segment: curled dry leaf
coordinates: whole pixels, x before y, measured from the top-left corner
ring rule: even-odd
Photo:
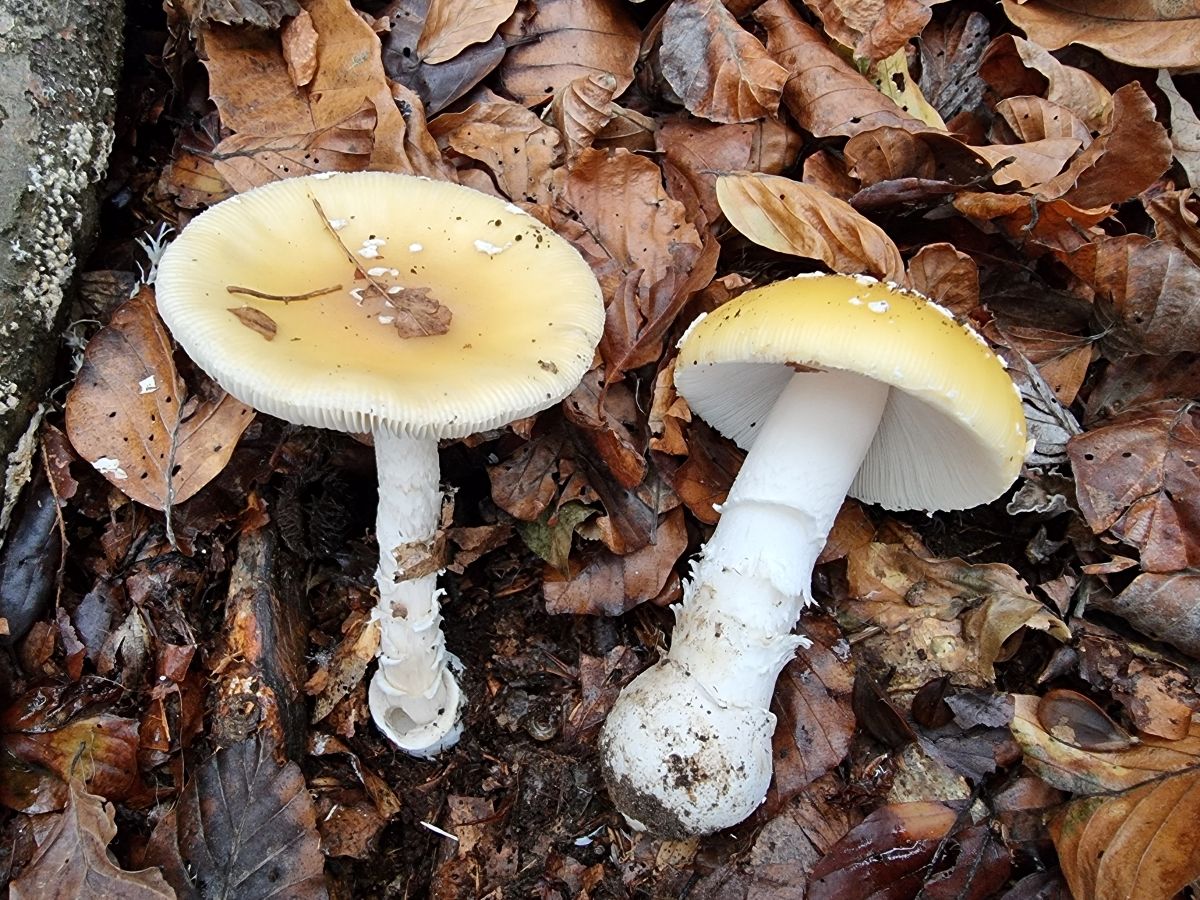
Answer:
[[[617,81],[615,95],[621,95],[632,81],[641,41],[639,30],[618,0],[541,0],[533,16],[514,16],[501,30],[510,45],[499,71],[499,82],[505,93],[527,106],[552,97],[554,87],[588,75],[610,73]]]
[[[138,871],[127,871],[120,868],[110,859],[107,848],[117,833],[114,808],[100,797],[87,792],[79,780],[71,780],[66,807],[45,833],[31,862],[10,885],[10,900],[46,900],[50,898],[117,897],[133,900],[168,900],[177,896],[158,870],[152,867]]]
[[[417,46],[417,52],[424,62],[431,65],[445,62],[455,57],[470,45],[488,42],[503,22],[509,18],[516,6],[515,0],[431,0]]]
[[[767,48],[772,58],[786,70],[789,76],[783,89],[783,102],[800,126],[817,137],[849,136],[883,126],[891,126],[921,132],[929,127],[923,122],[903,112],[893,101],[879,93],[870,82],[831,48],[819,32],[809,26],[785,0],[768,0],[755,10],[754,19],[767,31]]]
[[[722,212],[741,233],[756,243],[773,250],[822,261],[834,271],[852,273],[865,272],[889,281],[901,283],[906,279],[903,261],[896,246],[883,230],[856,211],[848,204],[805,184],[782,177],[748,173],[719,176],[716,189]]]
[[[1137,745],[1138,741],[1130,735],[1107,715],[1103,710],[1087,697],[1074,691],[1055,688],[1040,699],[1037,710],[1038,722],[1042,728],[1056,739],[1075,748],[1095,752],[1108,752],[1126,750]]]
[[[1132,3],[1121,0],[1002,0],[1005,14],[1035,42],[1053,51],[1075,42],[1093,48],[1115,61],[1138,67],[1179,69],[1200,67],[1200,5],[1193,2],[1149,3]]]
[[[843,45],[852,49],[855,57],[876,61],[888,56],[903,48],[911,39],[921,34],[931,17],[930,2],[923,0],[876,0],[866,3],[855,0],[805,0],[805,5],[819,18],[826,33]]]
[[[788,73],[771,59],[763,45],[738,24],[732,13],[718,0],[673,0],[662,22],[661,66],[664,79],[690,113],[712,121],[726,123],[748,122],[775,114]]]
[[[1013,570],[996,563],[991,573],[995,585],[981,605],[967,615],[964,625],[964,634],[975,646],[979,670],[986,677],[990,671],[994,679],[994,664],[1009,658],[1016,648],[1009,645],[1010,640],[1023,628],[1031,628],[1043,631],[1060,641],[1069,641],[1071,636],[1069,629],[1062,621],[1029,595],[1028,589]]]
[[[1170,574],[1147,573],[1139,574],[1127,588],[1115,597],[1099,595],[1091,601],[1091,605],[1124,618],[1139,631],[1172,645],[1193,658],[1200,659],[1200,575],[1184,572],[1175,572]]]
[[[1143,197],[1147,212],[1154,222],[1156,238],[1184,251],[1194,264],[1200,265],[1200,195],[1192,188],[1174,191],[1167,191],[1152,197]]]
[[[511,200],[536,203],[550,202],[553,187],[552,170],[562,160],[562,140],[560,134],[523,106],[508,100],[474,104],[463,112],[442,114],[431,123],[430,130],[440,147],[481,163],[491,174],[501,192]]]
[[[1091,130],[1099,130],[1107,123],[1112,110],[1112,95],[1097,79],[1080,69],[1062,64],[1041,46],[1013,35],[1002,35],[990,44],[980,62],[979,73],[1003,98],[1024,95],[1036,95],[1072,110]]]
[[[609,155],[595,149],[582,152],[568,173],[563,196],[584,227],[571,236],[597,275],[605,296],[608,322],[600,344],[609,382],[617,380],[623,372],[655,360],[660,354],[661,340],[691,294],[710,283],[716,265],[716,241],[702,242],[696,228],[686,220],[683,205],[666,195],[658,167],[648,159],[619,149]]]
[[[1171,572],[1200,564],[1200,451],[1200,411],[1192,403],[1164,402],[1129,412],[1102,427],[1072,438],[1068,449],[1076,479],[1079,506],[1094,533],[1106,531],[1140,549],[1143,570],[1150,572]]]
[[[1180,94],[1169,74],[1165,69],[1160,71],[1156,83],[1166,96],[1170,106],[1171,140],[1175,159],[1183,169],[1190,184],[1194,186],[1200,184],[1200,118],[1188,100]]]
[[[612,101],[617,87],[617,79],[610,73],[595,73],[573,80],[557,91],[549,107],[549,117],[566,142],[568,160],[573,160],[583,150],[591,147],[596,138],[617,113]]]
[[[157,510],[186,501],[225,467],[241,434],[253,418],[253,412],[206,380],[191,397],[173,362],[171,340],[155,312],[151,293],[147,288],[115,311],[109,324],[96,333],[85,351],[83,364],[66,401],[66,431],[77,452],[116,487],[136,501]]]
[[[958,250],[950,243],[940,242],[923,246],[910,260],[908,266],[908,282],[912,288],[936,301],[960,318],[967,319],[979,306],[980,287],[978,267],[970,256]]]
[[[1062,105],[1038,96],[1020,95],[1002,100],[996,106],[996,110],[1016,136],[1023,142],[1030,142],[1053,138],[1072,138],[1078,141],[1080,146],[1090,143],[1092,135],[1089,129],[1073,111]]]

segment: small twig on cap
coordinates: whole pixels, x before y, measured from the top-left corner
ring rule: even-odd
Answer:
[[[319,289],[300,294],[290,295],[282,295],[267,293],[250,288],[230,285],[226,287],[227,292],[233,294],[242,294],[265,300],[278,301],[286,304],[295,301],[305,300],[339,291],[343,287],[340,283],[333,286]]]

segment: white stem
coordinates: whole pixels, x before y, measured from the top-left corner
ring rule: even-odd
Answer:
[[[606,773],[616,804],[632,821],[669,836],[707,833],[739,822],[763,801],[772,772],[770,739],[776,722],[769,706],[777,675],[805,640],[790,632],[809,597],[811,572],[841,504],[873,440],[888,394],[888,387],[865,377],[839,371],[793,375],[760,429],[726,501],[717,527],[695,564],[681,604],[675,608],[677,621],[668,655],[636,678],[621,695],[609,716],[601,743]]]
[[[381,554],[376,574],[379,601],[373,615],[380,624],[379,665],[369,688],[369,703],[374,721],[383,733],[399,747],[415,756],[431,756],[454,744],[461,733],[461,692],[451,667],[457,668],[457,659],[446,652],[441,624],[437,570],[407,578],[396,553],[414,567],[432,555],[441,508],[437,440],[419,440],[380,426],[374,433],[379,489],[376,532]]]

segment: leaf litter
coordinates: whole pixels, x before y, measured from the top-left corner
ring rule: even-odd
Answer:
[[[0,873],[12,896],[215,896],[653,897],[1036,896],[1173,896],[1199,877],[1200,594],[1195,422],[1200,203],[1196,198],[1195,10],[1108,3],[1103,19],[1078,2],[1027,0],[975,12],[920,0],[541,2],[239,0],[132,6],[150,67],[131,66],[114,165],[112,207],[87,284],[87,344],[45,417],[36,479],[16,502],[0,566],[0,685]],[[287,176],[367,168],[456,181],[501,196],[571,239],[602,283],[608,323],[593,370],[559,409],[441,448],[448,499],[437,559],[445,567],[447,639],[467,664],[467,732],[459,747],[428,763],[397,755],[371,727],[365,692],[377,638],[370,624],[374,479],[370,450],[351,437],[286,426],[227,397],[172,347],[146,286],[135,293],[138,223],[183,223],[207,203]],[[982,509],[924,517],[846,504],[815,574],[816,609],[798,626],[813,637],[776,686],[775,783],[747,824],[704,840],[664,841],[630,831],[607,800],[595,760],[596,733],[619,690],[669,643],[670,610],[743,456],[690,410],[672,389],[673,346],[687,323],[751,286],[821,268],[874,274],[921,289],[974,327],[1004,355],[1022,394],[1037,447],[1014,493]],[[363,268],[352,290],[398,302],[413,336],[446,330],[437,297],[394,295]],[[266,340],[277,339],[274,318],[240,305],[234,285],[229,312]]]

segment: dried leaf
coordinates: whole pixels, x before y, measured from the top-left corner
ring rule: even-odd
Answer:
[[[838,272],[865,272],[893,282],[904,282],[904,266],[897,247],[880,228],[857,212],[849,205],[805,184],[781,177],[748,173],[740,173],[717,178],[717,194],[723,213],[738,230],[756,243],[776,251],[819,260]]]
[[[431,65],[445,62],[455,57],[470,45],[489,41],[503,22],[509,18],[516,6],[516,0],[431,0],[416,50],[424,62]]]
[[[1098,596],[1092,600],[1092,605],[1107,612],[1121,616],[1141,632],[1176,647],[1193,658],[1200,659],[1200,575],[1179,572],[1168,574],[1142,573],[1127,588],[1115,597]]]
[[[689,215],[698,222],[716,223],[721,214],[715,188],[717,178],[721,172],[750,171],[766,174],[779,174],[792,165],[802,146],[802,136],[771,118],[749,124],[714,125],[689,117],[673,117],[661,122],[657,135],[657,147],[664,155],[668,188],[672,195],[686,203],[689,193],[698,201],[698,209],[688,208]]]
[[[67,805],[40,843],[36,855],[25,870],[11,883],[9,896],[14,900],[73,900],[85,897],[118,897],[130,900],[152,900],[156,898],[174,898],[175,894],[157,869],[149,868],[138,871],[126,871],[115,865],[108,855],[107,846],[117,834],[114,808],[100,797],[87,792],[79,780],[71,780]]]
[[[77,452],[121,491],[142,504],[160,510],[190,498],[225,467],[240,436],[253,418],[252,410],[208,383],[190,397],[173,363],[171,341],[155,312],[151,294],[145,290],[114,312],[110,324],[98,331],[89,343],[81,370],[67,399],[66,418],[67,432]]]
[[[556,473],[563,444],[562,432],[552,431],[537,436],[524,444],[507,458],[488,468],[492,500],[502,509],[520,521],[535,521],[543,514],[557,493]]]
[[[623,557],[604,550],[585,555],[586,562],[580,567],[573,566],[565,577],[550,567],[544,574],[543,591],[548,612],[575,615],[621,615],[640,603],[658,598],[668,588],[672,594],[665,599],[669,602],[678,594],[679,581],[672,569],[687,546],[687,529],[681,509],[676,509],[661,518],[653,542]]]
[[[855,718],[851,706],[854,677],[848,646],[834,621],[823,614],[805,615],[802,621],[803,633],[813,642],[810,647],[799,649],[796,658],[785,667],[779,677],[771,707],[779,722],[772,739],[775,772],[768,803],[786,804],[811,782],[825,775],[846,756],[855,727]]]
[[[1167,97],[1170,106],[1171,140],[1175,159],[1183,169],[1191,186],[1200,185],[1200,118],[1188,100],[1181,95],[1175,86],[1168,71],[1164,69],[1159,72],[1156,84]]]
[[[1063,870],[1074,896],[1106,900],[1136,896],[1173,897],[1200,876],[1200,835],[1195,826],[1200,819],[1200,769],[1193,769],[1107,797],[1091,798],[1072,802],[1051,821],[1050,828]]]
[[[315,75],[318,63],[317,54],[318,35],[313,25],[311,16],[307,10],[301,9],[297,15],[287,23],[281,34],[283,53],[293,84],[299,87],[307,86]]]
[[[262,136],[251,134],[236,134],[226,138],[214,148],[210,157],[216,170],[230,187],[239,193],[285,178],[334,171],[361,171],[369,165],[375,142],[376,117],[373,106],[366,106],[345,120],[325,129],[303,134]]]
[[[276,897],[303,900],[327,898],[323,860],[312,801],[299,767],[290,762],[280,765],[263,743],[253,737],[216,753],[200,766],[184,789],[177,806],[159,820],[147,848],[146,861],[161,867],[169,882],[184,897],[209,896],[235,896],[242,900]]]
[[[1096,78],[1080,69],[1062,64],[1043,47],[1013,35],[1000,35],[987,49],[980,63],[980,74],[1003,97],[1045,94],[1045,99],[1070,109],[1092,130],[1098,130],[1107,125],[1112,111],[1112,95]]]
[[[618,112],[613,102],[617,85],[616,77],[609,73],[598,73],[572,80],[557,91],[549,107],[548,116],[565,140],[568,161],[574,160],[582,150],[592,146],[597,137]]]
[[[996,105],[996,110],[1020,140],[1030,142],[1053,138],[1071,138],[1077,140],[1081,146],[1091,142],[1091,133],[1087,126],[1071,109],[1041,97],[1021,95],[1004,99]]]
[[[767,31],[767,49],[773,59],[787,70],[789,77],[783,89],[783,102],[801,127],[817,137],[849,136],[883,126],[890,126],[921,132],[929,127],[923,122],[903,112],[894,102],[880,94],[865,77],[827,45],[820,33],[804,22],[786,0],[768,0],[755,10],[754,19]]]
[[[1002,0],[1005,14],[1035,42],[1053,51],[1072,43],[1082,44],[1097,50],[1111,59],[1132,66],[1150,68],[1193,68],[1200,65],[1200,7],[1193,2],[1140,4],[1111,0],[1102,4],[1085,0]]]
[[[854,0],[805,0],[805,4],[820,20],[826,33],[843,45],[852,49],[855,57],[876,61],[889,56],[901,49],[913,38],[921,34],[931,17],[930,6],[933,0],[873,0],[865,3]]]
[[[625,489],[636,489],[646,477],[645,444],[637,402],[632,392],[624,383],[606,386],[604,372],[594,368],[582,378],[580,384],[563,400],[563,411],[567,420],[578,426],[594,452],[589,457],[603,462],[609,474]],[[625,548],[618,548],[618,552],[625,552]]]
[[[1146,211],[1154,221],[1156,238],[1184,251],[1193,263],[1200,265],[1200,197],[1193,188],[1176,191],[1167,191],[1146,200]]]
[[[747,122],[775,114],[788,73],[769,57],[762,44],[740,26],[732,14],[719,0],[674,0],[663,19],[660,58],[663,76],[685,107],[693,114],[717,122],[728,123]]]
[[[244,306],[239,308],[229,308],[228,311],[234,315],[242,324],[264,337],[268,341],[273,340],[277,332],[277,324],[270,316],[255,307]]]
[[[362,682],[368,667],[374,661],[379,645],[379,625],[371,621],[362,614],[354,613],[342,625],[342,637],[334,650],[327,667],[318,670],[305,685],[306,692],[316,696],[310,721],[314,723],[322,721],[333,711],[334,707]]]
[[[879,61],[869,69],[868,76],[880,93],[889,98],[904,112],[915,117],[928,125],[931,129],[946,131],[946,126],[938,112],[925,98],[918,84],[910,75],[906,51],[903,47]]]
[[[1200,564],[1200,477],[1196,474],[1200,459],[1200,411],[1190,402],[1182,404],[1166,401],[1151,407],[1135,410],[1103,426],[1072,439],[1068,449],[1076,478],[1079,506],[1095,534],[1109,529],[1117,538],[1139,548],[1145,572],[1169,572]]]
[[[144,791],[137,764],[138,740],[138,720],[104,714],[78,718],[52,730],[42,730],[36,727],[0,734],[0,744],[6,752],[30,765],[52,773],[64,783],[79,778],[82,787],[107,798],[119,801],[132,799]]]
[[[549,98],[557,86],[594,74],[609,73],[617,79],[616,95],[620,95],[631,84],[640,46],[640,30],[616,0],[540,0],[532,18],[516,16],[501,30],[511,45],[499,70],[499,82],[505,93],[524,104],[533,104]]]
[[[960,10],[939,21],[932,22],[921,32],[918,46],[921,65],[920,87],[925,97],[937,110],[945,121],[961,112],[973,110],[983,99],[985,85],[979,73],[979,61],[987,46],[990,28],[987,18],[979,12]]]
[[[666,195],[658,167],[648,159],[619,149],[608,155],[595,149],[583,151],[569,172],[563,196],[584,228],[571,236],[592,267],[604,292],[608,321],[600,346],[609,383],[620,378],[622,373],[657,359],[661,351],[661,340],[691,294],[710,283],[715,268],[717,248],[714,240],[703,244],[694,226],[687,222],[682,205]]]
[[[1071,634],[1066,625],[1027,593],[1017,592],[1025,585],[1013,578],[1016,583],[991,593],[978,608],[969,613],[964,624],[964,634],[975,643],[979,666],[985,674],[997,661],[1008,658],[1012,652],[1006,645],[1021,628],[1032,628],[1046,632],[1060,641],[1070,641]],[[1007,582],[1009,573],[1000,571],[996,573]]]
[[[979,304],[979,277],[978,268],[972,258],[958,250],[951,244],[943,242],[925,245],[910,259],[908,267],[908,281],[913,289],[936,301],[960,318],[967,319]]]
[[[537,521],[518,524],[518,531],[527,546],[543,560],[560,572],[567,572],[573,537],[577,527],[597,511],[575,500],[554,509],[547,509]]]
[[[992,179],[996,185],[1014,185],[1018,187],[1032,188],[1048,182],[1060,173],[1065,163],[1073,157],[1080,146],[1079,139],[1068,137],[1043,139],[1019,144],[1006,144],[975,146],[973,150],[998,169]]]
[[[1074,793],[1090,795],[1128,789],[1173,773],[1200,768],[1200,716],[1193,717],[1190,733],[1182,740],[1170,741],[1148,735],[1127,749],[1112,751],[1093,751],[1079,748],[1047,731],[1039,720],[1040,697],[1016,695],[1012,731],[1025,754],[1025,765],[1054,787]]]
[[[1059,741],[1078,749],[1094,752],[1110,752],[1128,750],[1139,742],[1118,725],[1098,706],[1085,696],[1074,691],[1057,689],[1051,691],[1041,698],[1037,710],[1038,724],[1049,734]]]
[[[562,161],[562,137],[555,129],[545,124],[533,113],[521,105],[506,101],[473,104],[464,112],[443,114],[431,123],[431,132],[441,146],[478,162],[488,169],[501,192],[511,200],[535,203],[550,203],[554,186],[552,169]]]

